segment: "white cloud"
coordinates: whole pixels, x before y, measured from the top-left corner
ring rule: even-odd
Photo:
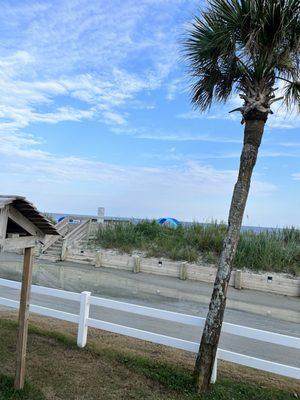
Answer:
[[[126,124],[126,119],[121,115],[115,112],[107,111],[106,111],[102,113],[103,120],[108,123],[111,123],[115,125],[122,125]]]
[[[157,130],[153,130],[144,128],[136,128],[118,127],[114,127],[111,131],[117,134],[132,136],[138,139],[145,139],[163,141],[173,141],[177,142],[194,141],[206,142],[219,143],[233,143],[240,144],[242,141],[228,137],[224,137],[211,134],[207,134],[183,132],[169,132]]]
[[[2,162],[6,167],[19,172],[29,178],[37,180],[63,182],[104,182],[110,184],[128,184],[128,188],[134,182],[137,186],[141,187],[148,192],[152,192],[155,186],[165,190],[175,184],[202,193],[220,193],[231,190],[237,171],[225,170],[218,170],[208,165],[194,161],[187,161],[181,165],[172,165],[167,168],[125,167],[72,156],[63,157],[38,149],[42,141],[29,135],[13,134],[0,134],[0,154],[2,154]],[[268,184],[264,184],[264,190],[268,191],[273,188]],[[263,191],[260,184],[256,183],[258,192]]]
[[[178,114],[176,117],[178,118],[191,120],[194,119],[208,119],[206,120],[222,119],[236,121],[240,121],[241,117],[237,115],[235,114],[237,113],[230,113],[224,109],[224,111],[222,112],[215,112],[213,109],[212,113],[205,112],[201,112],[200,110],[195,111],[190,111],[183,113]]]
[[[110,2],[100,2],[96,0],[63,0],[41,4],[33,1],[4,5],[1,10],[0,21],[2,28],[2,42],[0,46],[0,96],[1,102],[0,119],[2,131],[15,131],[35,122],[53,123],[65,120],[76,121],[87,118],[94,118],[110,125],[124,125],[128,116],[118,108],[125,104],[128,110],[135,106],[136,96],[143,91],[149,91],[159,88],[176,66],[177,60],[176,35],[182,26],[173,23],[173,18],[183,5],[187,11],[195,6],[187,0],[162,1],[134,0]],[[84,103],[83,107],[77,110],[73,105],[72,98]],[[58,100],[64,98],[60,104],[56,105]]]
[[[171,101],[175,99],[176,95],[184,92],[188,90],[187,80],[183,77],[179,77],[181,78],[176,78],[171,80],[166,86],[166,92],[167,90],[166,99],[170,101]]]
[[[186,160],[190,160],[201,161],[206,160],[239,159],[241,155],[241,151],[237,151],[213,153],[183,153],[177,152],[175,150],[162,153],[144,153],[143,156],[148,159],[156,159],[162,161],[178,161],[185,162]],[[260,150],[258,156],[259,159],[264,158],[280,158],[284,157],[291,158],[299,158],[300,156],[299,154],[287,152],[266,150]]]
[[[279,142],[278,145],[285,147],[291,148],[290,147],[296,148],[294,147],[300,147],[300,142]]]
[[[38,80],[32,81],[19,79],[23,72],[19,65],[29,64],[33,62],[29,54],[24,52],[17,52],[11,56],[0,59],[0,132],[5,132],[10,131],[14,132],[23,128],[34,122],[56,123],[62,121],[78,121],[84,118],[91,118],[94,113],[92,109],[87,110],[79,109],[69,106],[55,108],[52,103],[55,96],[67,95],[68,91],[62,83],[53,80],[43,81]],[[42,106],[53,109],[50,111],[36,111]]]
[[[0,68],[0,131],[15,131],[25,127],[34,122],[55,123],[62,121],[78,121],[84,119],[97,118],[102,121],[109,124],[121,125],[126,123],[126,114],[116,111],[118,107],[133,100],[137,93],[145,89],[151,89],[155,87],[151,79],[143,80],[133,75],[119,69],[114,69],[110,75],[110,80],[106,78],[101,78],[96,74],[85,74],[68,78],[60,78],[56,80],[35,81],[23,80],[19,79],[18,63],[25,59],[32,62],[28,53],[18,53],[7,59],[2,59],[2,71]],[[77,99],[86,104],[87,108],[78,109],[68,105],[55,108],[55,101],[58,96],[64,96],[66,103],[70,102],[71,98]],[[44,110],[40,111],[43,105]]]
[[[289,111],[285,110],[283,106],[279,108],[273,107],[273,110],[274,114],[269,117],[268,121],[268,125],[270,128],[289,129],[294,129],[300,127],[300,117],[299,113],[295,110]]]
[[[32,62],[29,54],[22,52],[2,60],[2,71],[0,68],[0,131],[15,131],[35,122],[56,123],[62,121],[76,121],[97,117],[105,123],[120,125],[126,123],[125,113],[116,112],[117,107],[132,99],[141,90],[155,88],[150,80],[143,80],[138,77],[118,69],[113,69],[109,78],[101,78],[96,74],[85,74],[68,78],[60,78],[56,80],[34,81],[20,80],[18,64],[26,59],[28,63]],[[87,109],[80,109],[69,106],[55,107],[55,101],[58,96],[64,96],[68,103],[72,97],[86,103]],[[41,111],[41,105],[45,110]]]
[[[160,73],[167,73],[176,55],[172,56],[173,45],[177,27],[173,23],[172,16],[177,13],[179,5],[186,6],[187,10],[192,7],[189,1],[180,0],[162,1],[135,0],[107,2],[96,0],[62,0],[58,2],[49,2],[43,7],[38,8],[33,1],[31,14],[29,5],[11,7],[11,10],[2,10],[2,24],[6,27],[8,16],[18,26],[23,26],[22,35],[18,35],[20,47],[33,50],[33,54],[37,54],[42,57],[41,67],[45,71],[55,72],[64,70],[66,73],[86,67],[92,68],[100,66],[104,68],[118,65],[125,60],[136,59],[143,51],[147,50],[148,56],[148,66],[156,65],[155,72]],[[27,13],[22,9],[27,7]]]
[[[261,150],[263,151],[259,152],[259,157],[270,158],[280,158],[285,157],[292,158],[299,157],[299,154],[293,153],[294,152],[289,152],[266,150]]]
[[[72,156],[62,157],[39,149],[41,141],[29,135],[11,134],[7,135],[1,134],[0,139],[1,169],[3,178],[8,170],[12,174],[17,174],[28,182],[36,189],[36,185],[42,185],[41,189],[46,190],[53,182],[62,188],[76,185],[81,192],[82,187],[79,183],[92,187],[96,185],[101,190],[114,193],[125,190],[129,193],[139,191],[145,196],[158,200],[161,193],[175,194],[177,190],[181,193],[189,193],[189,202],[196,196],[212,196],[230,194],[236,177],[236,170],[218,170],[209,165],[196,161],[187,161],[179,165],[175,164],[168,167],[159,167],[155,168],[122,166]],[[254,179],[253,192],[260,195],[269,193],[276,189],[273,185]],[[19,190],[10,180],[10,188],[14,187],[14,191]],[[14,181],[15,185],[18,186],[18,181]],[[4,184],[2,191],[6,189]]]
[[[42,139],[30,135],[11,133],[0,133],[0,176],[2,193],[21,193],[34,201],[41,209],[49,211],[86,213],[94,214],[97,206],[105,206],[107,214],[126,216],[155,217],[163,215],[172,215],[183,220],[207,220],[211,218],[226,219],[233,188],[237,175],[236,170],[216,168],[201,160],[191,160],[187,157],[179,162],[175,159],[166,166],[161,166],[154,168],[139,166],[124,166],[76,156],[62,156],[45,151],[41,149]],[[266,201],[278,189],[273,184],[264,181],[263,175],[254,174],[251,189],[251,199],[259,198],[259,202]],[[170,155],[176,155],[175,149],[170,148]]]

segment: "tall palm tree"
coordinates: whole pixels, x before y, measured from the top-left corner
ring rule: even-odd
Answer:
[[[200,15],[195,17],[184,42],[184,51],[194,82],[192,89],[192,103],[202,111],[208,109],[214,101],[226,102],[233,93],[239,93],[243,105],[233,111],[241,112],[241,120],[244,125],[244,139],[237,181],[234,188],[228,221],[228,226],[219,263],[208,313],[194,370],[195,387],[199,391],[206,391],[209,385],[219,340],[226,303],[226,295],[232,269],[232,265],[237,247],[253,169],[255,165],[264,130],[269,114],[273,114],[271,107],[274,102],[281,100],[289,107],[300,105],[299,57],[300,43],[300,0],[209,0],[207,7]],[[278,86],[280,94],[276,96]]]

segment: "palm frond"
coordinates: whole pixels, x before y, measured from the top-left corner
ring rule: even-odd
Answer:
[[[291,109],[294,105],[298,108],[298,111],[300,111],[300,81],[296,80],[295,81],[291,81],[286,84],[283,90],[284,94],[284,98],[287,108]]]
[[[282,77],[293,82],[299,74],[300,34],[300,0],[209,0],[207,9],[197,16],[188,30],[186,39],[184,43],[184,54],[188,64],[190,73],[194,80],[192,88],[192,102],[203,110],[210,107],[213,101],[226,101],[232,92],[238,89],[247,93],[247,87],[253,85],[259,88],[274,87],[277,77]],[[298,82],[286,89],[286,104],[298,102]]]

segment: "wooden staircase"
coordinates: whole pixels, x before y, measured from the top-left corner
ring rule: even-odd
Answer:
[[[62,251],[63,241],[63,237],[61,236],[59,236],[59,238],[45,250],[43,251],[42,249],[42,256],[44,256],[40,258],[47,258],[52,259],[55,261],[56,261],[60,260]]]
[[[55,226],[60,235],[61,236],[50,236],[44,245],[41,253],[40,258],[47,259],[54,261],[63,261],[66,257],[68,247],[72,246],[75,242],[79,242],[83,240],[88,240],[90,232],[91,223],[90,219],[83,221],[77,224],[72,223],[66,218]]]

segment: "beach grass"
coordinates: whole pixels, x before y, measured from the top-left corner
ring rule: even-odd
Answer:
[[[130,222],[110,225],[100,227],[93,245],[108,249],[114,249],[128,253],[135,251],[141,251],[146,257],[164,257],[173,260],[182,260],[190,262],[197,262],[202,261],[212,264],[216,264],[222,249],[223,241],[226,231],[226,224],[214,221],[206,224],[194,223],[187,226],[182,225],[176,228],[160,225],[155,221],[145,220],[135,224]],[[295,228],[289,228],[256,232],[249,230],[242,231],[234,264],[234,268],[247,269],[257,271],[266,271],[283,272],[298,276],[300,261],[300,230]]]

